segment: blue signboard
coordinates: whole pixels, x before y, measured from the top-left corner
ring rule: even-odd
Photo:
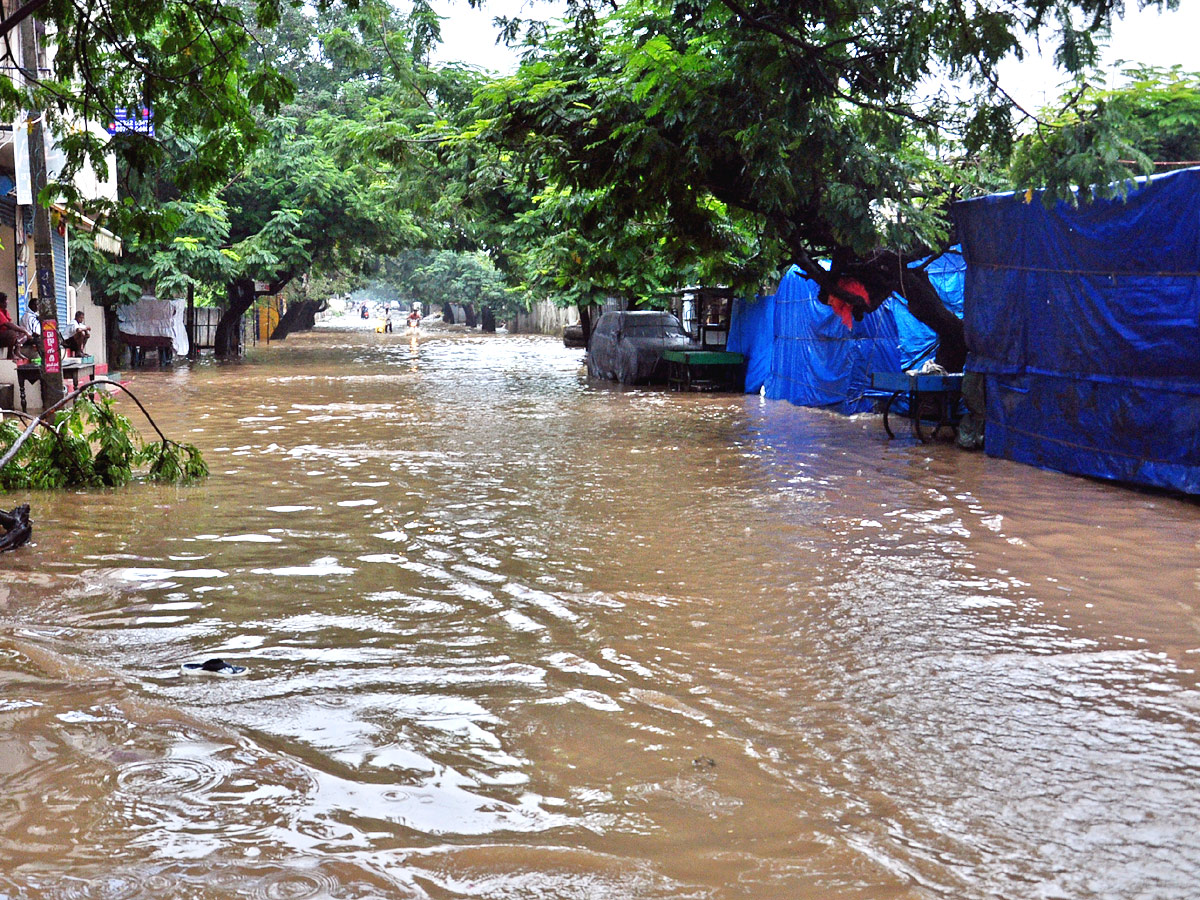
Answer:
[[[153,137],[155,133],[152,110],[147,107],[116,107],[114,111],[114,116],[107,125],[106,129],[109,134],[126,133],[134,133],[145,134]]]

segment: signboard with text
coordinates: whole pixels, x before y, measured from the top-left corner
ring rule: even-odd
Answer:
[[[47,373],[57,373],[61,371],[61,353],[57,320],[49,319],[42,322],[42,348],[43,370]]]
[[[155,133],[152,110],[148,107],[115,107],[114,112],[114,117],[107,123],[106,130],[109,134],[128,133],[144,134],[153,137]]]

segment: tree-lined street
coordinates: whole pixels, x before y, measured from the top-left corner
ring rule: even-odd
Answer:
[[[170,297],[190,290],[227,307],[216,352],[238,354],[235,323],[259,296],[281,292],[303,275],[335,293],[376,278],[399,253],[475,253],[515,307],[543,297],[583,307],[612,295],[652,306],[683,284],[725,284],[752,296],[795,262],[822,286],[824,298],[865,316],[894,291],[942,338],[940,360],[957,371],[965,353],[961,325],[911,263],[954,242],[948,204],[989,190],[1044,188],[1056,199],[1085,184],[1105,190],[1189,155],[1197,131],[1194,75],[1142,67],[1114,87],[1093,88],[1098,50],[1120,7],[1111,0],[1088,0],[1064,7],[1035,0],[1012,4],[946,2],[882,9],[853,2],[637,2],[614,11],[584,2],[569,5],[562,25],[506,20],[509,39],[523,43],[523,62],[511,77],[433,61],[443,23],[424,2],[401,8],[376,0],[293,6],[285,3],[173,0],[127,6],[127,0],[83,0],[40,10],[57,42],[52,77],[0,95],[8,109],[45,107],[73,167],[96,164],[104,151],[116,153],[121,202],[86,206],[126,239],[129,251],[120,262],[98,257],[89,272],[105,303],[131,302],[149,286]],[[1013,102],[998,74],[1002,61],[1023,54],[1034,39],[1054,52],[1064,75],[1080,79],[1051,110],[1029,110]],[[153,109],[155,135],[69,130],[71,118],[102,119],[131,104]],[[1152,116],[1170,123],[1171,139],[1158,139]],[[58,185],[46,190],[69,202],[71,189]],[[321,303],[296,287],[297,300]]]

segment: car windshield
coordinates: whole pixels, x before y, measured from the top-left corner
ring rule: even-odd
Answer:
[[[682,327],[676,318],[668,314],[664,314],[660,316],[648,317],[628,320],[623,329],[625,336],[658,337],[668,335],[677,336],[682,334]]]

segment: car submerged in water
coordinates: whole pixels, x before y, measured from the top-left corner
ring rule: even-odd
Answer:
[[[614,311],[603,314],[592,331],[587,357],[588,373],[593,377],[617,381],[626,384],[636,384],[666,380],[667,366],[662,354],[668,350],[698,350],[699,346],[684,329],[676,316],[664,311]]]

